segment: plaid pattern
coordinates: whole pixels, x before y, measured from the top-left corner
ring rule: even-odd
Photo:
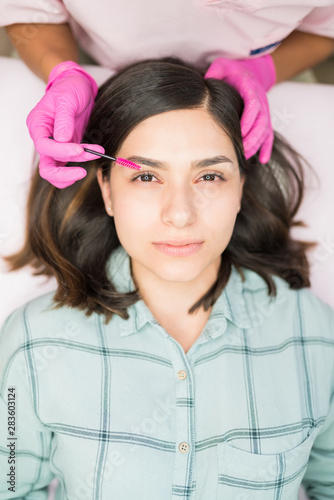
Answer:
[[[334,499],[334,311],[306,289],[293,292],[284,280],[274,277],[278,290],[277,297],[270,301],[265,283],[259,275],[245,268],[246,282],[234,267],[229,282],[214,306],[208,322],[197,340],[186,354],[178,343],[157,322],[142,300],[128,309],[131,318],[124,320],[115,314],[107,327],[100,315],[85,316],[83,312],[71,308],[52,309],[52,293],[33,300],[17,310],[7,320],[0,335],[0,421],[0,498],[43,499],[47,497],[47,486],[55,475],[60,479],[56,499],[81,500],[89,499],[146,500],[296,500],[300,483],[304,485],[311,499]],[[17,398],[16,419],[16,493],[8,492],[7,390],[15,385]],[[119,246],[110,259],[111,278],[120,291],[134,290],[127,253]]]

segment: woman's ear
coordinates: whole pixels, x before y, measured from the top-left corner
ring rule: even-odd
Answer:
[[[100,167],[97,171],[97,178],[101,191],[102,196],[103,198],[106,211],[109,216],[113,216],[113,212],[111,198],[110,189],[110,185],[108,180],[103,178],[102,171]]]

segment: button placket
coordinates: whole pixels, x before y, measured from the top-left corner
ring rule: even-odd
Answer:
[[[195,433],[194,426],[194,392],[192,372],[189,361],[182,348],[174,338],[170,337],[169,342],[171,356],[171,360],[175,369],[176,391],[176,443],[172,498],[174,500],[179,500],[181,491],[189,492],[193,490],[194,486],[193,476],[194,472],[194,459],[195,461],[194,446]]]

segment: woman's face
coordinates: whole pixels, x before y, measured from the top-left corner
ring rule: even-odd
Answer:
[[[98,178],[108,215],[113,216],[120,243],[131,257],[133,274],[153,273],[158,278],[171,282],[188,282],[204,276],[203,273],[218,272],[221,256],[230,241],[242,196],[244,180],[240,175],[236,156],[231,140],[204,109],[170,111],[148,118],[139,124],[127,137],[116,156],[131,160],[141,166],[141,170],[134,170],[116,164],[111,168],[110,182],[102,180],[101,171],[98,172]],[[168,240],[174,240],[179,243],[183,240],[195,240],[203,243],[176,250],[172,247],[156,244]]]

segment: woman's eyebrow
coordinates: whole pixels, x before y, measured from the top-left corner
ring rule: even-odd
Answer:
[[[223,155],[213,157],[194,161],[193,160],[191,168],[193,170],[221,163],[231,163],[233,166],[233,161],[227,157]],[[160,168],[163,170],[168,170],[168,164],[164,162],[159,161],[152,159],[139,156],[131,156],[126,159],[137,163],[142,164],[148,166],[156,168]]]

